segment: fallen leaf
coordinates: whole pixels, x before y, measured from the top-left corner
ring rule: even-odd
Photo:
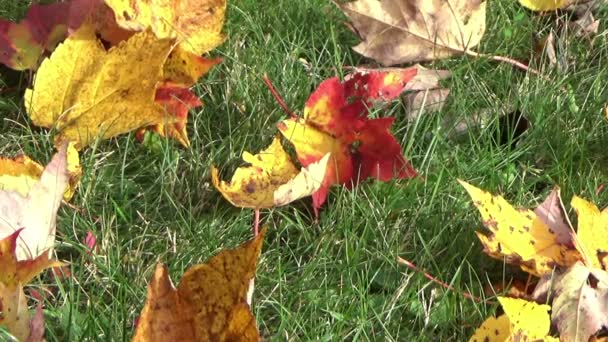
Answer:
[[[411,121],[417,118],[421,112],[434,112],[441,111],[450,93],[450,89],[431,89],[433,90],[421,91],[405,95],[404,97],[406,110],[406,118]]]
[[[427,112],[437,111],[441,110],[450,93],[450,89],[441,88],[440,81],[444,80],[452,76],[448,70],[438,70],[428,69],[418,64],[411,68],[416,70],[416,75],[408,81],[403,89],[397,89],[402,94],[405,103],[407,120],[414,120],[423,109]],[[353,69],[358,73],[364,73],[390,72],[400,69],[388,68],[373,69],[358,67]]]
[[[535,341],[558,342],[560,339],[548,336],[550,328],[549,305],[543,305],[521,299],[510,298],[506,297],[497,297],[505,313],[497,318],[490,317],[476,330],[474,335],[468,340],[471,342],[492,342],[515,341]]]
[[[189,110],[203,104],[200,100],[191,90],[172,84],[165,83],[158,88],[156,94],[155,101],[164,107],[167,114],[173,117],[177,121],[171,124],[158,124],[139,129],[137,134],[143,135],[147,129],[155,132],[164,137],[165,136],[174,138],[185,147],[189,147],[190,144],[186,128]]]
[[[44,313],[42,309],[42,305],[39,303],[36,307],[36,311],[34,317],[30,321],[30,334],[25,342],[39,342],[37,341],[44,342],[45,326]]]
[[[287,119],[277,125],[281,134],[293,144],[300,163],[305,167],[331,153],[329,164],[322,187],[313,195],[313,205],[316,211],[324,203],[329,187],[335,184],[341,184],[350,187],[370,177],[385,181],[395,178],[406,178],[416,176],[416,172],[402,155],[401,147],[390,131],[394,118],[369,119],[370,109],[378,102],[389,101],[399,96],[408,83],[416,74],[417,68],[408,68],[386,71],[364,72],[356,72],[341,82],[336,77],[326,80],[311,94],[305,106],[303,119]]]
[[[18,23],[14,23],[4,20],[0,20],[0,62],[13,69],[20,70],[36,68],[44,52],[52,50],[67,35],[68,27],[69,3],[65,2],[60,2],[46,5],[34,4],[29,8],[25,18]]]
[[[478,45],[485,31],[486,0],[460,0],[438,1],[410,0],[359,0],[338,5],[349,18],[356,32],[363,41],[353,49],[357,52],[384,65],[391,65],[444,58],[463,53]]]
[[[177,288],[173,287],[166,266],[158,264],[154,275],[149,284],[146,303],[142,311],[133,340],[134,342],[169,341],[259,341],[260,337],[254,318],[246,301],[250,281],[255,275],[256,267],[266,229],[253,239],[233,250],[224,250],[204,263],[192,266],[184,274]]]
[[[160,39],[169,38],[177,40],[181,48],[196,55],[201,55],[220,45],[225,39],[221,32],[225,17],[226,5],[226,0],[159,0],[155,1],[141,0],[128,1],[122,0],[105,0],[106,4],[114,11],[116,20],[121,27],[134,31],[143,31],[149,28]]]
[[[591,269],[578,262],[554,279],[554,298],[552,308],[552,321],[558,328],[562,342],[577,341],[586,341],[602,329],[608,327],[608,273],[600,269]]]
[[[463,181],[458,181],[467,190],[474,204],[481,214],[484,226],[491,232],[487,235],[477,232],[476,233],[484,247],[484,252],[490,256],[514,265],[520,266],[523,270],[536,276],[540,276],[552,272],[555,266],[569,266],[581,257],[577,252],[559,242],[556,234],[535,212],[527,209],[514,209],[502,196],[494,196]]]
[[[40,318],[37,314],[32,322],[30,322],[30,316],[24,291],[23,286],[27,284],[45,268],[62,265],[62,263],[50,260],[50,250],[42,252],[36,257],[32,259],[19,260],[17,253],[19,236],[23,229],[19,229],[0,240],[0,273],[0,327],[4,327],[19,340],[24,341],[30,337],[34,340],[40,334],[40,330],[38,326],[40,323]],[[29,325],[33,322],[34,326]]]
[[[0,157],[0,190],[10,191],[14,191],[25,197],[35,183],[36,184],[40,179],[44,170],[43,166],[25,155],[20,155],[14,158],[4,158]],[[67,202],[71,199],[79,183],[82,173],[78,152],[74,148],[73,144],[69,144],[67,152],[67,169],[69,177],[69,185],[63,197]]]
[[[574,245],[573,238],[574,231],[565,213],[565,209],[560,196],[560,191],[559,187],[555,187],[543,202],[533,212],[546,224],[556,236],[556,241],[560,244],[571,247]]]
[[[320,188],[328,164],[329,156],[327,156],[318,163],[311,164],[299,172],[281,145],[280,137],[276,136],[268,148],[255,155],[244,152],[242,158],[251,165],[238,168],[229,183],[219,180],[219,173],[216,168],[212,168],[212,181],[215,186],[229,202],[238,207],[252,208],[257,209],[270,208],[287,204],[294,200],[310,195]]]
[[[595,19],[591,11],[589,10],[583,13],[578,19],[569,23],[570,30],[571,29],[576,37],[584,37],[595,36],[598,32],[600,21]]]
[[[608,269],[608,208],[601,211],[594,204],[583,199],[575,195],[571,201],[571,205],[577,213],[578,219],[578,227],[575,242],[576,248],[584,258],[585,265],[591,268],[604,269]]]
[[[76,149],[83,148],[99,138],[109,138],[145,126],[157,124],[169,124],[178,120],[174,117],[168,116],[162,105],[154,102],[157,84],[162,78],[162,69],[172,46],[172,40],[157,40],[151,32],[141,32],[107,51],[96,38],[93,27],[85,24],[56,49],[50,58],[44,60],[38,71],[33,89],[27,89],[25,93],[26,109],[34,124],[49,128],[53,128],[57,131],[56,144],[66,140],[76,142]],[[129,72],[119,72],[119,70],[129,70]]]
[[[96,246],[96,241],[97,241],[96,237],[93,232],[89,231],[87,231],[86,236],[84,242],[85,242],[85,246],[88,248],[89,252],[93,252]]]
[[[35,258],[45,251],[51,251],[55,242],[56,215],[64,194],[68,186],[69,176],[67,169],[67,144],[64,144],[43,171],[40,179],[31,186],[25,196],[15,191],[7,190],[0,190],[0,239],[11,235],[20,230],[19,240],[16,247],[16,256],[19,261]]]
[[[179,47],[177,47],[172,51],[164,65],[164,76],[166,81],[174,85],[186,88],[195,84],[199,78],[208,73],[210,69],[221,62],[222,58],[213,58],[213,59],[201,57]]]
[[[567,6],[576,1],[577,0],[518,0],[522,6],[523,6],[534,11],[550,11],[563,8]]]

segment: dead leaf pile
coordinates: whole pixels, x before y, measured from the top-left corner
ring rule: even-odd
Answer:
[[[461,181],[481,215],[483,224],[488,230],[489,234],[477,233],[486,253],[490,256],[517,266],[534,276],[540,277],[539,283],[530,299],[549,304],[551,309],[551,323],[556,326],[561,341],[586,341],[608,327],[608,208],[601,211],[593,204],[577,196],[572,197],[571,205],[578,214],[578,227],[576,231],[571,226],[562,204],[558,189],[554,190],[540,206],[534,210],[513,208],[503,197],[492,195],[469,184]],[[494,318],[490,318],[477,331],[471,340],[479,340],[488,326],[496,324]],[[502,341],[511,340],[496,338],[489,341]],[[536,334],[532,339],[545,337]],[[529,306],[538,305],[529,301]],[[548,333],[543,328],[543,335]],[[501,300],[506,314],[507,310]]]

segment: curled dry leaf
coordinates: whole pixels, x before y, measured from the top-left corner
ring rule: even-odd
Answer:
[[[0,326],[5,328],[19,340],[24,341],[29,338],[33,341],[37,341],[36,337],[40,336],[41,332],[39,327],[41,319],[38,313],[31,323],[30,316],[23,286],[27,284],[36,276],[45,269],[54,266],[61,266],[62,263],[50,260],[50,251],[48,250],[31,259],[19,260],[17,255],[19,242],[18,243],[19,236],[24,230],[20,229],[16,231],[0,240],[0,281]]]
[[[27,111],[35,125],[57,129],[56,143],[67,140],[76,142],[77,149],[87,146],[97,138],[109,138],[145,126],[156,124],[169,124],[178,120],[173,116],[168,116],[162,105],[154,102],[157,82],[162,81],[162,70],[173,43],[171,40],[159,40],[150,32],[138,33],[107,52],[97,39],[93,27],[85,24],[56,49],[50,58],[46,59],[40,66],[33,88],[26,90],[25,97]],[[117,72],[128,68],[128,73]]]
[[[305,167],[322,159],[327,153],[331,154],[327,171],[322,186],[313,196],[313,205],[316,210],[324,203],[329,187],[335,184],[342,184],[350,187],[370,177],[385,181],[395,178],[406,178],[416,176],[416,172],[402,154],[400,145],[390,131],[395,118],[369,118],[370,110],[376,102],[389,101],[398,97],[417,72],[416,68],[383,71],[355,72],[342,82],[336,77],[325,80],[309,98],[305,106],[303,119],[287,119],[277,125],[283,136],[293,144],[300,163]]]
[[[542,305],[521,299],[510,298],[506,297],[498,297],[500,303],[505,313],[498,317],[490,317],[476,330],[474,335],[468,340],[471,342],[494,342],[517,341],[535,341],[558,342],[559,339],[549,336],[550,324],[549,313],[550,305]]]
[[[485,227],[491,232],[487,236],[477,231],[476,233],[484,247],[484,252],[493,257],[511,264],[518,265],[525,271],[537,276],[541,276],[552,272],[555,265],[568,266],[580,259],[579,253],[568,246],[559,242],[556,234],[535,212],[528,209],[514,209],[502,196],[494,196],[463,181],[458,181],[464,186],[481,215]]]
[[[19,230],[21,231],[16,247],[15,256],[20,261],[35,258],[45,251],[52,250],[55,240],[56,218],[57,212],[64,194],[68,186],[69,178],[67,167],[67,144],[64,144],[43,171],[39,180],[33,183],[25,195],[11,190],[0,190],[0,238],[4,238]]]
[[[555,187],[542,203],[533,211],[551,230],[555,234],[557,242],[563,245],[569,246],[573,246],[573,237],[574,231],[565,213],[565,209],[560,196],[560,191],[559,187]]]
[[[353,49],[357,52],[384,65],[391,65],[444,58],[460,54],[478,45],[485,31],[486,0],[358,0],[339,5],[342,10],[350,19],[354,28],[363,41]]]
[[[259,341],[260,339],[254,318],[246,301],[250,282],[255,275],[256,268],[266,230],[262,230],[258,236],[233,250],[224,250],[204,263],[192,266],[184,274],[176,290],[169,277],[167,268],[163,264],[158,264],[154,275],[149,284],[146,303],[142,311],[133,340],[135,342],[170,341]]]
[[[23,154],[12,159],[0,157],[0,189],[16,191],[23,196],[26,196],[34,184],[40,180],[44,170],[43,166]],[[75,150],[74,145],[70,143],[67,150],[67,170],[69,174],[69,185],[63,197],[67,202],[71,199],[79,183],[82,173],[78,152]]]
[[[212,180],[214,185],[230,203],[238,207],[252,208],[256,209],[269,208],[285,205],[300,198],[311,195],[320,188],[328,165],[329,155],[327,155],[318,162],[310,164],[299,172],[287,153],[283,148],[279,137],[277,136],[268,148],[255,155],[244,152],[242,158],[251,165],[238,168],[229,183],[219,180],[219,173],[216,168],[212,168]]]
[[[552,320],[559,330],[561,341],[565,342],[576,341],[588,341],[590,337],[596,334],[603,328],[608,328],[608,274],[605,270],[589,268],[578,262],[554,279],[554,298],[552,308]]]

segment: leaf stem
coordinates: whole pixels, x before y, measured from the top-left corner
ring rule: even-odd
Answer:
[[[273,96],[277,102],[285,112],[287,114],[292,118],[297,118],[297,117],[288,107],[282,98],[278,93],[274,87],[271,81],[265,73],[262,77],[266,85]]]
[[[510,64],[527,72],[529,72],[546,80],[550,80],[544,75],[540,73],[542,72],[530,67],[524,63],[514,59],[508,57],[497,55],[492,55],[481,53],[476,52],[471,50],[465,50],[464,53],[470,56],[480,58],[487,58],[496,61],[505,63]]]
[[[417,272],[422,274],[426,278],[447,289],[456,293],[459,293],[454,287],[436,278],[430,274],[425,271],[420,269],[416,265],[409,261],[397,256],[397,262],[408,267]],[[472,295],[468,292],[460,292],[465,298],[471,299],[478,303],[484,302],[488,304],[493,303],[489,300],[483,300],[480,298]]]
[[[256,209],[258,208],[254,209],[254,225],[253,229],[254,237],[258,236],[259,230],[260,213],[260,209]]]

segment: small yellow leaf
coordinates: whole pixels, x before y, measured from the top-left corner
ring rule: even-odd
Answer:
[[[473,336],[469,340],[469,342],[502,342],[507,340],[511,333],[511,324],[508,316],[502,315],[498,317],[492,316],[486,319],[479,328],[477,328]]]
[[[266,230],[262,230],[258,236],[233,250],[224,250],[204,263],[192,266],[184,274],[177,288],[173,287],[166,267],[161,264],[157,265],[155,274],[149,284],[147,300],[141,314],[133,342],[170,341],[259,341],[260,337],[252,314],[246,301],[250,282],[255,275],[256,268]]]
[[[550,11],[563,8],[571,4],[577,0],[519,0],[520,4],[525,7],[534,11]]]
[[[474,335],[470,338],[469,342],[493,342],[516,341],[535,341],[558,342],[559,339],[548,336],[550,327],[549,305],[543,305],[521,299],[502,297],[498,297],[500,303],[504,311],[504,315],[497,317],[490,317],[477,329]]]
[[[303,169],[300,174],[281,144],[280,137],[276,136],[268,148],[256,155],[244,151],[243,160],[251,165],[238,168],[229,183],[219,180],[219,173],[216,168],[212,168],[212,180],[214,185],[230,203],[238,207],[261,209],[284,205],[292,201],[312,194],[321,186],[328,164],[329,156],[311,167]]]
[[[605,209],[601,212],[594,204],[583,199],[575,195],[571,201],[571,206],[576,210],[578,217],[578,225],[575,243],[577,249],[585,259],[586,266],[590,268],[604,269],[608,269],[608,209]]]
[[[26,109],[34,124],[57,130],[56,145],[63,141],[75,141],[77,150],[87,146],[98,138],[109,138],[147,125],[171,123],[178,119],[166,114],[164,107],[154,101],[158,82],[162,80],[162,69],[173,44],[172,40],[159,40],[150,32],[140,32],[107,52],[96,37],[93,27],[89,24],[85,24],[59,46],[51,56],[43,61],[37,73],[33,89],[27,89],[25,93]],[[119,72],[126,69],[130,72]]]
[[[511,264],[518,265],[525,271],[537,276],[550,273],[556,265],[569,266],[581,257],[577,252],[559,243],[556,235],[532,210],[524,209],[514,209],[502,196],[494,196],[463,181],[459,181],[466,189],[481,214],[484,226],[492,233],[487,235],[477,232],[478,237],[484,246],[484,252],[493,257]]]

